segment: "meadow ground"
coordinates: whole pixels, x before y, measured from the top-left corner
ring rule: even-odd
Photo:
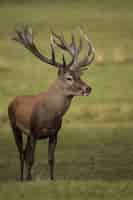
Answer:
[[[0,31],[0,199],[45,199],[114,199],[133,199],[133,134],[133,73],[132,60],[133,44],[132,36],[133,34],[133,27],[132,23],[133,17],[132,8],[133,4],[131,0],[123,1],[85,1],[71,2],[59,1],[53,2],[51,1],[43,3],[39,0],[37,4],[33,0],[28,3],[26,1],[20,2],[16,0],[11,2],[1,0],[0,7],[0,22],[1,26]],[[57,147],[56,156],[55,182],[49,181],[47,161],[47,141],[38,142],[36,156],[36,161],[33,173],[34,178],[32,182],[22,184],[18,182],[19,168],[18,156],[9,125],[7,115],[7,107],[12,98],[18,95],[25,94],[35,94],[46,89],[51,82],[55,79],[56,75],[55,69],[44,64],[39,61],[18,44],[10,40],[13,30],[17,27],[24,24],[31,24],[35,31],[36,41],[41,50],[49,56],[49,39],[50,27],[58,32],[63,31],[67,39],[70,40],[70,33],[75,32],[79,37],[79,28],[82,28],[93,42],[96,49],[96,59],[88,71],[82,76],[92,87],[92,93],[90,97],[79,97],[75,98],[70,110],[66,115],[64,121],[64,125],[59,135],[59,139]],[[60,59],[60,52],[57,52],[58,59]]]

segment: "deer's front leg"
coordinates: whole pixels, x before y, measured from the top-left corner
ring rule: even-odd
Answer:
[[[57,142],[57,134],[49,137],[48,146],[48,160],[50,175],[50,179],[53,180],[54,178],[54,168],[55,154],[55,150]]]

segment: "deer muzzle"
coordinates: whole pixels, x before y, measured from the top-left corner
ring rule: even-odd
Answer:
[[[91,94],[92,88],[87,86],[88,87],[84,87],[82,91],[83,96],[89,96],[90,92]]]

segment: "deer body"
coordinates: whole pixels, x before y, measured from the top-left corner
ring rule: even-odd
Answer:
[[[9,105],[9,110],[11,109],[10,113],[11,112],[13,113],[16,126],[27,134],[29,135],[31,126],[35,125],[41,128],[48,129],[56,128],[57,125],[60,120],[68,109],[70,105],[72,98],[72,96],[67,96],[65,95],[63,89],[61,84],[60,86],[60,82],[59,80],[54,83],[54,87],[49,88],[49,90],[40,94],[32,96],[20,96],[16,97],[14,101]],[[31,123],[33,120],[34,117],[34,124],[33,122]]]
[[[82,47],[82,39],[80,39],[80,43],[79,47],[76,47],[76,43],[72,34],[72,41],[70,45],[67,44],[65,40],[63,35],[61,36],[52,33],[53,38],[51,44],[52,56],[52,60],[44,56],[39,52],[34,43],[33,38],[32,31],[29,27],[25,27],[23,31],[16,31],[16,35],[14,39],[22,44],[41,60],[58,68],[58,77],[57,79],[46,92],[43,92],[37,95],[29,96],[18,96],[9,104],[8,111],[10,122],[13,132],[16,144],[19,152],[20,158],[20,162],[21,172],[20,179],[23,180],[24,178],[24,165],[26,168],[26,179],[31,181],[31,171],[34,161],[34,155],[35,151],[36,143],[38,139],[43,139],[48,138],[48,160],[50,172],[51,181],[54,177],[54,159],[55,149],[57,141],[57,136],[62,124],[63,117],[69,107],[74,96],[88,96],[92,89],[84,82],[80,79],[80,75],[81,67],[83,70],[85,66],[91,63],[94,58],[94,51],[90,43],[88,42],[89,47],[88,54],[83,60],[77,62],[78,56]],[[63,55],[63,64],[58,63],[55,59],[55,55],[53,43],[57,46],[71,54],[72,59],[70,63],[67,65],[65,59]],[[27,135],[27,142],[24,148],[23,139],[23,133]],[[90,58],[91,53],[92,57]]]

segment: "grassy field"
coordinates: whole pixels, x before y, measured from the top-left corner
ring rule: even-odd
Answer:
[[[28,198],[36,199],[75,199],[112,199],[110,200],[119,199],[132,199],[133,195],[133,147],[132,142],[133,138],[132,134],[133,128],[76,128],[66,128],[61,131],[56,153],[56,165],[55,174],[56,180],[53,182],[49,181],[47,161],[47,146],[46,141],[38,142],[36,157],[36,161],[33,173],[34,178],[32,182],[22,184],[18,182],[19,166],[18,157],[14,143],[8,129],[0,130],[5,135],[0,137],[0,149],[1,153],[0,168],[0,199],[30,199]]]
[[[133,27],[132,23],[133,19],[133,15],[132,8],[133,4],[131,0],[123,1],[118,0],[106,1],[89,0],[77,1],[46,1],[44,3],[40,0],[36,4],[34,0],[30,1],[5,1],[1,0],[0,7],[0,22],[1,26],[0,31],[0,159],[0,199],[40,199],[76,199],[107,199],[111,200],[118,199],[133,199],[133,149],[133,88],[133,59],[132,55],[133,49]],[[45,54],[49,55],[49,49],[50,27],[59,33],[63,31],[67,39],[70,40],[70,35],[73,31],[77,36],[77,40],[79,35],[79,28],[82,28],[93,42],[96,49],[96,57],[95,61],[83,77],[92,87],[92,93],[90,97],[78,97],[74,99],[73,104],[71,108],[65,117],[63,128],[59,135],[59,139],[56,154],[56,182],[49,182],[47,159],[47,141],[38,142],[36,156],[36,162],[33,172],[34,178],[33,182],[20,184],[18,181],[19,169],[18,156],[9,125],[7,115],[7,107],[12,98],[18,95],[25,94],[35,94],[45,90],[48,86],[56,77],[56,70],[40,62],[21,46],[10,39],[15,28],[24,24],[31,24],[34,30],[37,43],[39,47]],[[57,52],[58,59],[60,59],[60,52]]]

